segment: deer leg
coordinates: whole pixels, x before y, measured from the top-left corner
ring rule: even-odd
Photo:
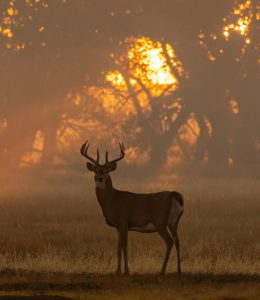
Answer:
[[[181,215],[180,215],[175,223],[170,225],[169,226],[170,231],[174,239],[176,251],[177,253],[177,273],[181,273],[181,269],[180,256],[180,251],[179,240],[178,236],[177,231],[179,220],[182,214],[181,212]]]
[[[128,233],[127,229],[123,229],[125,230],[121,230],[121,234],[122,248],[124,256],[125,274],[125,275],[129,275],[128,260],[127,245],[128,247]]]
[[[166,244],[166,252],[163,264],[161,270],[160,274],[165,274],[166,269],[169,257],[173,244],[173,240],[171,236],[167,230],[167,228],[160,228],[158,231],[159,235],[162,237]]]
[[[179,240],[177,232],[177,228],[172,226],[169,226],[169,228],[174,239],[175,246],[177,254],[177,273],[181,273],[180,255],[180,251]]]
[[[119,230],[117,230],[118,234],[118,238],[117,251],[117,259],[118,257],[117,265],[117,269],[116,273],[119,273],[120,275],[121,271],[121,257],[122,251],[121,238],[121,234]]]

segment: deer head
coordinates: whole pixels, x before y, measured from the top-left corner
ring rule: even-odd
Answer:
[[[124,144],[119,142],[120,154],[119,158],[109,161],[108,156],[108,151],[106,151],[105,158],[105,164],[101,165],[99,162],[99,151],[97,148],[97,156],[96,160],[89,156],[87,152],[89,147],[88,141],[87,141],[82,145],[80,153],[91,162],[86,163],[88,170],[89,170],[95,173],[94,180],[95,178],[96,187],[99,188],[104,189],[107,183],[110,178],[109,173],[117,169],[117,162],[124,158],[125,153],[124,152]]]

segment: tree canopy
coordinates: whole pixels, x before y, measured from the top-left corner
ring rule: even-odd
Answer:
[[[226,1],[222,0],[172,1],[128,1],[38,0],[2,1],[0,3],[0,76],[1,80],[0,101],[0,160],[6,169],[21,169],[26,170],[38,168],[60,170],[69,173],[79,166],[78,152],[81,142],[88,138],[94,146],[103,145],[116,150],[119,141],[124,141],[127,147],[127,168],[141,171],[144,165],[154,170],[163,169],[170,172],[177,169],[186,174],[216,175],[233,174],[259,176],[260,122],[259,113],[260,109],[258,88],[256,76],[259,62],[258,52],[259,48],[258,34],[259,6],[255,0]]]

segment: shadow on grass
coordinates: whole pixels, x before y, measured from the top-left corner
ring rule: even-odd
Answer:
[[[8,270],[2,270],[0,273],[0,291],[34,291],[40,294],[45,294],[46,291],[55,290],[71,291],[76,290],[86,291],[111,290],[124,289],[148,286],[171,286],[195,285],[208,284],[212,285],[225,284],[232,284],[249,282],[254,283],[260,282],[260,275],[232,274],[220,274],[198,273],[185,273],[179,274],[173,273],[169,273],[165,275],[153,274],[133,274],[129,276],[112,274],[91,274],[87,273],[83,274],[46,273],[31,272]],[[70,299],[68,298],[45,296],[44,295],[32,298],[25,297],[11,298],[11,296],[4,298],[0,296],[0,299],[36,299],[40,300],[65,299]]]
[[[172,280],[182,282],[188,281],[193,282],[198,282],[221,283],[244,282],[259,282],[260,278],[260,275],[256,274],[252,275],[242,274],[224,274],[202,273],[185,273],[179,274],[173,273],[169,273],[164,275],[152,274],[134,274],[132,277],[136,279],[141,281],[144,279],[156,280],[159,279],[163,281],[166,280]]]

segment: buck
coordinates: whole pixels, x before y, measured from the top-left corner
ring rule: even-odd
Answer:
[[[118,235],[117,256],[118,260],[117,267],[117,272],[121,274],[121,256],[123,251],[124,257],[124,267],[125,274],[129,274],[127,249],[128,239],[128,231],[135,231],[145,233],[149,233],[158,232],[166,244],[166,251],[161,270],[161,274],[165,273],[168,261],[173,244],[175,244],[177,255],[177,272],[181,273],[179,240],[177,232],[178,224],[183,212],[183,199],[182,195],[174,191],[163,191],[155,193],[145,194],[139,194],[126,191],[121,191],[114,188],[109,173],[116,170],[118,162],[124,158],[125,154],[123,144],[119,144],[120,150],[120,156],[116,159],[109,161],[107,150],[105,156],[105,164],[99,164],[99,152],[97,148],[97,156],[96,160],[89,156],[87,152],[89,147],[88,141],[81,146],[81,154],[91,162],[87,162],[87,168],[94,173],[96,197],[100,205],[107,224],[117,229]]]

